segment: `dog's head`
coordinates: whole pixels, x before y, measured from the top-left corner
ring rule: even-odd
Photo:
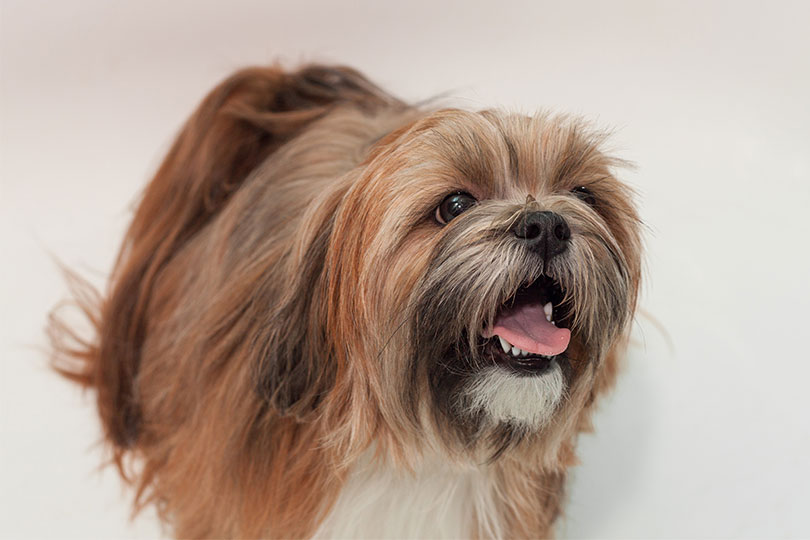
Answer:
[[[440,110],[411,121],[370,146],[366,159],[317,198],[288,239],[302,258],[289,267],[290,281],[298,284],[286,305],[287,331],[267,349],[263,382],[267,397],[284,408],[299,406],[301,397],[310,406],[355,413],[333,419],[352,433],[385,431],[398,439],[432,433],[447,446],[496,453],[528,436],[565,425],[590,399],[609,350],[620,342],[635,306],[640,270],[639,224],[628,189],[613,176],[613,167],[621,164],[600,151],[601,137],[576,120],[542,115],[532,118],[489,111]],[[290,355],[281,365],[273,355],[280,347]]]

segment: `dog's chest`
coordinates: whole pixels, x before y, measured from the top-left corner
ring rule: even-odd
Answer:
[[[384,465],[359,465],[352,472],[330,513],[316,533],[316,538],[468,538],[473,536],[473,526],[484,519],[486,529],[492,529],[490,491],[489,482],[485,474],[477,470],[455,470],[446,464],[437,461],[424,463],[418,470],[411,472]]]

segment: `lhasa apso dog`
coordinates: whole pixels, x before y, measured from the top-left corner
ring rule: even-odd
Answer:
[[[70,329],[54,320],[58,369],[96,392],[103,429],[122,475],[137,487],[137,505],[154,502],[176,536],[183,538],[256,537],[547,537],[561,512],[567,468],[575,463],[576,434],[588,427],[594,398],[612,385],[635,306],[640,276],[639,220],[629,190],[613,176],[619,161],[601,151],[602,137],[577,120],[546,114],[532,117],[495,111],[434,110],[406,105],[349,68],[310,66],[295,72],[265,67],[240,71],[214,89],[190,118],[142,198],[125,239],[107,293],[96,300],[80,292],[97,332],[92,340],[70,344]]]

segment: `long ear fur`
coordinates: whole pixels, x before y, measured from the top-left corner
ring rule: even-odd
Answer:
[[[118,257],[107,295],[100,301],[74,287],[77,299],[95,327],[96,339],[79,347],[66,345],[64,337],[73,337],[68,328],[53,316],[50,330],[55,349],[54,366],[63,374],[87,387],[97,388],[99,409],[106,436],[120,449],[131,446],[138,438],[140,418],[136,383],[146,328],[146,312],[159,273],[186,243],[221,210],[248,175],[273,152],[337,103],[348,102],[364,107],[394,103],[393,99],[352,69],[337,67],[310,66],[289,74],[276,67],[246,69],[235,74],[216,87],[204,100],[188,121],[143,195]],[[282,396],[281,401],[290,401],[291,396]]]
[[[288,292],[271,319],[270,330],[259,327],[251,339],[252,345],[251,349],[259,351],[254,366],[255,387],[260,397],[282,414],[305,417],[333,385],[335,373],[335,363],[324,361],[330,354],[330,346],[322,326],[325,316],[324,268],[328,241],[332,231],[331,216],[314,238],[308,239],[306,259],[301,260],[294,278],[289,280]]]

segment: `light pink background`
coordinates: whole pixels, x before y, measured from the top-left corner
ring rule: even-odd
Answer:
[[[808,350],[810,251],[810,2],[498,2],[378,1],[330,2],[97,1],[51,2],[2,0],[0,7],[0,181],[0,536],[11,538],[152,538],[162,534],[151,513],[128,524],[129,498],[110,468],[96,472],[102,455],[93,444],[99,434],[91,400],[47,371],[43,328],[48,310],[67,293],[51,254],[102,286],[139,191],[155,169],[177,129],[204,93],[237,67],[280,60],[289,66],[313,60],[353,65],[406,99],[418,100],[448,91],[469,108],[498,106],[528,112],[543,108],[582,114],[615,131],[612,142],[617,153],[639,165],[622,176],[637,188],[648,231],[648,279],[634,344],[618,391],[601,406],[596,434],[581,437],[582,465],[574,469],[569,508],[559,533],[566,538],[810,537],[810,354]]]

